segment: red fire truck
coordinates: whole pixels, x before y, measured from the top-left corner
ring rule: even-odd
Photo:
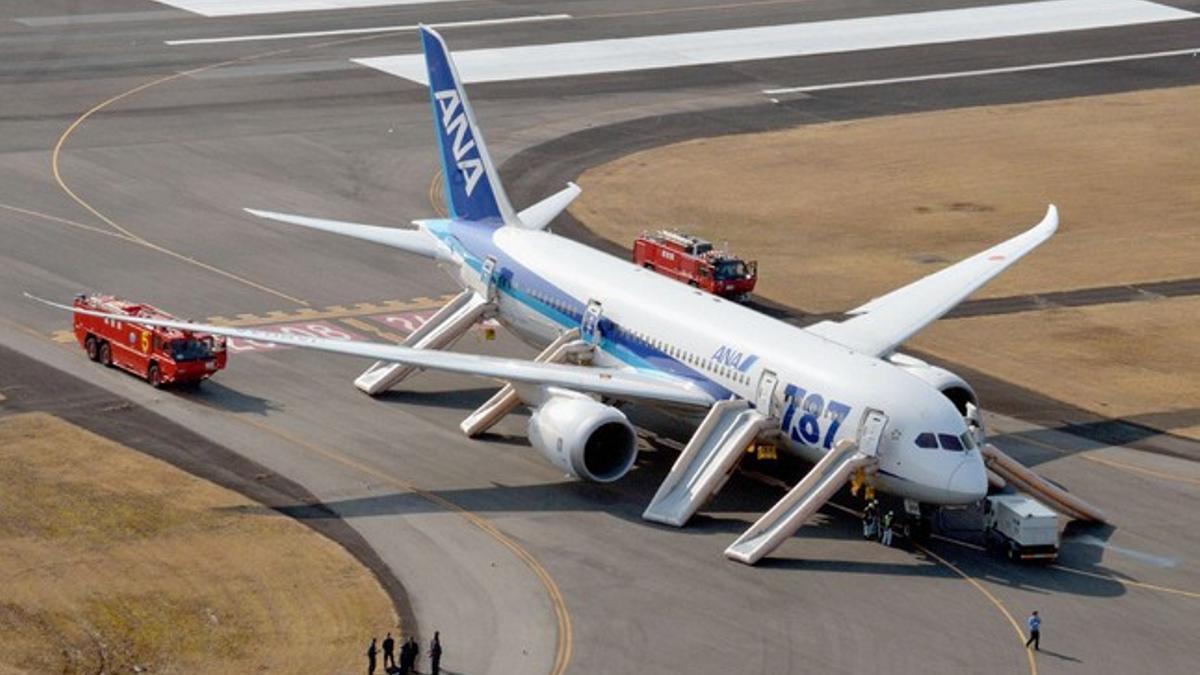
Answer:
[[[757,266],[755,261],[746,262],[714,247],[712,243],[698,237],[669,230],[661,230],[651,233],[644,233],[635,240],[633,251],[633,260],[636,264],[716,294],[738,300],[745,299],[754,288],[757,278]]]
[[[225,367],[227,358],[225,338],[204,333],[149,326],[137,323],[137,318],[158,319],[176,318],[150,305],[133,303],[110,296],[80,294],[73,300],[76,308],[126,316],[128,320],[105,319],[78,313],[74,313],[74,334],[90,359],[108,366],[117,366],[144,378],[157,388],[170,383],[197,384]]]

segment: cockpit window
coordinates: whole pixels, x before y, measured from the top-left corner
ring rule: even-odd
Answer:
[[[973,437],[969,431],[963,433],[960,437],[961,440],[966,449],[970,450],[975,448],[975,442]]]
[[[958,436],[950,434],[938,434],[938,438],[943,449],[955,451],[963,451],[964,447]]]
[[[918,447],[925,448],[936,449],[938,446],[935,434],[927,432],[919,434],[915,440],[915,442]]]

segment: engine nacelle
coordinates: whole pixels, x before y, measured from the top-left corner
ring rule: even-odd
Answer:
[[[887,358],[892,363],[904,369],[935,388],[948,398],[970,424],[982,430],[982,420],[979,416],[978,398],[973,389],[963,378],[952,372],[907,355],[898,353],[894,353]]]
[[[528,436],[532,445],[553,464],[575,477],[594,482],[607,483],[623,477],[633,465],[637,452],[637,439],[633,427],[622,412],[588,397],[570,391],[552,396],[532,412],[528,425]]]

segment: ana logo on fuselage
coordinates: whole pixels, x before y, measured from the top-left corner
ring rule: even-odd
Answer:
[[[731,347],[722,345],[718,349],[710,358],[720,364],[744,372],[759,358],[755,355],[751,354],[746,354]]]
[[[467,154],[476,148],[476,142],[471,136],[471,131],[457,91],[453,89],[435,91],[434,95],[441,113],[441,123],[446,137],[452,139],[451,147],[456,165],[465,182],[465,192],[469,197],[484,172],[482,161],[478,156],[466,158]]]

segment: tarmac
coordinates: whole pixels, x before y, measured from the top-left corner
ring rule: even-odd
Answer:
[[[1200,542],[1191,526],[1200,478],[1195,443],[1106,428],[1107,420],[1078,418],[1037,394],[966,372],[992,407],[988,425],[1001,448],[1110,513],[1111,528],[1069,528],[1058,566],[1014,567],[975,548],[967,514],[958,514],[926,549],[888,549],[862,541],[853,515],[833,506],[756,569],[728,562],[720,551],[776,500],[797,467],[764,465],[739,476],[683,531],[651,525],[639,517],[689,430],[650,411],[634,411],[647,443],[634,472],[616,484],[592,485],[566,479],[525,443],[523,415],[513,415],[481,441],[463,438],[457,423],[496,389],[490,382],[425,372],[378,400],[366,398],[349,383],[368,363],[288,349],[248,348],[231,356],[229,368],[195,392],[152,389],[131,376],[90,364],[76,345],[52,339],[70,319],[22,299],[21,290],[63,300],[90,288],[150,302],[181,316],[213,316],[388,340],[403,334],[403,318],[457,289],[433,264],[383,248],[252,219],[242,206],[393,225],[429,215],[437,167],[427,92],[414,83],[356,65],[349,59],[419,51],[414,31],[181,45],[163,41],[523,16],[549,11],[539,4],[446,3],[207,19],[146,0],[94,3],[20,0],[0,10],[0,101],[0,393],[5,407],[52,403],[74,420],[255,498],[330,535],[374,569],[424,641],[440,629],[449,670],[462,673],[827,672],[961,673],[1192,672],[1200,607]],[[588,166],[646,147],[682,139],[877,115],[1196,84],[1200,71],[1188,56],[768,97],[762,89],[1199,47],[1197,20],[673,69],[479,84],[468,91],[518,209],[558,188]],[[573,19],[444,29],[454,50],[882,15],[896,10],[879,0],[746,3],[586,0],[568,5]],[[114,401],[126,402],[174,436],[203,439],[209,451],[182,459],[112,417]],[[502,332],[494,343],[468,335],[458,349],[528,357],[530,350]],[[1035,608],[1044,616],[1043,649],[1033,660],[1022,647],[1022,618]],[[906,5],[905,12],[986,5],[925,0]],[[1019,311],[1028,300],[1010,299],[974,311]],[[273,490],[253,490],[250,475],[271,475]],[[579,224],[561,223],[557,231],[588,241]],[[1173,5],[1200,12],[1198,1]]]

